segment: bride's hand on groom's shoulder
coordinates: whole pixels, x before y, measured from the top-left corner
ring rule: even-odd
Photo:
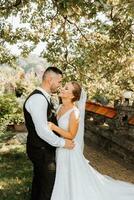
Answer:
[[[65,139],[65,144],[64,148],[72,150],[70,149],[73,149],[75,146],[75,144],[73,140]]]

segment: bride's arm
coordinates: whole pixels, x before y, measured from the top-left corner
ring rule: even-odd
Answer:
[[[50,127],[52,130],[57,132],[58,134],[67,139],[71,139],[72,140],[76,135],[78,129],[79,121],[79,117],[78,112],[73,111],[70,115],[69,122],[69,124],[68,131],[65,130],[57,126],[53,123],[49,122]]]

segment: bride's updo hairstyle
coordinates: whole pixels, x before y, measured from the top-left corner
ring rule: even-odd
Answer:
[[[80,85],[78,83],[73,81],[74,82],[71,82],[74,88],[72,92],[74,96],[72,100],[73,102],[78,101],[79,101],[81,94],[82,89]]]

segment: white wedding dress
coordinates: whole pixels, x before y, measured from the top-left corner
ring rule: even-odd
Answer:
[[[97,171],[88,163],[83,154],[82,145],[83,141],[83,133],[82,136],[79,130],[75,138],[75,142],[76,144],[74,150],[68,150],[64,148],[57,148],[56,153],[56,177],[54,186],[52,194],[51,200],[134,200],[134,185],[126,182],[115,180],[107,176],[102,175]],[[78,108],[74,107],[74,108],[69,110],[63,115],[59,118],[58,123],[59,127],[64,128],[62,129],[68,130],[68,126],[70,114],[72,111],[79,112]]]

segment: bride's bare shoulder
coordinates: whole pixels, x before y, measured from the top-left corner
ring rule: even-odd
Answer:
[[[74,106],[74,107],[71,113],[70,112],[70,117],[75,117],[73,118],[79,119],[80,113],[79,109],[77,108],[79,107]]]

